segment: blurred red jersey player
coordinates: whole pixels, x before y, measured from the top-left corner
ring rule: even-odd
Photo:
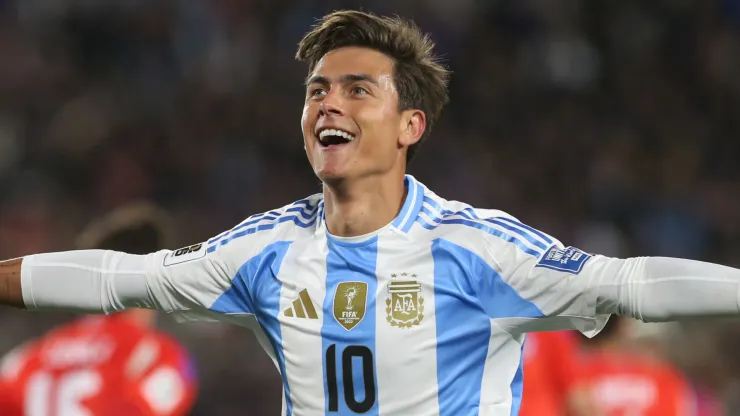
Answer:
[[[596,404],[605,416],[673,416],[696,415],[697,408],[694,394],[688,380],[674,366],[638,344],[634,343],[630,334],[633,321],[625,318],[612,317],[608,325],[600,335],[589,341],[590,351],[583,356],[583,364],[579,368],[579,381],[588,385]]]
[[[172,338],[154,328],[156,316],[152,311],[135,309],[106,317],[96,316],[83,318],[58,328],[39,339],[17,348],[6,356],[0,366],[0,414],[10,416],[174,416],[187,414],[194,402],[196,394],[196,383],[193,363],[188,353]],[[135,204],[117,210],[93,224],[82,235],[79,245],[83,248],[98,248],[138,253],[146,253],[158,250],[165,244],[165,218],[153,207],[147,204]]]
[[[20,413],[20,409],[17,409],[16,403],[18,402],[15,397],[15,393],[12,388],[12,385],[7,383],[0,378],[0,414],[4,414],[6,413],[14,415]]]
[[[576,385],[579,345],[576,334],[570,331],[534,333],[527,335],[524,350],[524,385],[522,403],[519,416],[563,416],[567,415],[578,416],[585,415],[594,416],[593,404],[587,392]]]

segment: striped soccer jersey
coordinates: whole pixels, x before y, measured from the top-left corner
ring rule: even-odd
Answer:
[[[442,199],[411,176],[406,176],[407,197],[399,215],[390,225],[364,238],[342,239],[326,233],[321,194],[249,218],[236,227],[202,243],[174,251],[164,251],[151,258],[147,281],[158,309],[176,312],[187,319],[216,319],[249,327],[275,363],[283,379],[283,415],[517,415],[522,396],[522,350],[525,332],[574,328],[586,333],[596,333],[607,319],[597,314],[595,295],[587,289],[596,257],[560,243],[551,236],[527,226],[502,211],[475,209],[464,203]]]

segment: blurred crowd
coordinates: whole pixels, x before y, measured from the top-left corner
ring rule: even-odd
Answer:
[[[89,219],[126,202],[146,198],[169,210],[177,231],[172,249],[213,236],[254,213],[280,206],[321,190],[305,158],[299,124],[304,92],[305,66],[292,60],[297,42],[318,16],[335,9],[355,8],[410,17],[431,34],[452,73],[450,106],[411,166],[411,173],[440,195],[482,207],[502,209],[570,245],[612,256],[654,255],[683,257],[740,266],[740,47],[740,0],[515,0],[0,0],[0,258],[75,248],[75,236]],[[184,341],[197,358],[202,390],[194,414],[243,415],[246,402],[252,415],[279,414],[280,377],[246,329],[218,324],[176,325],[164,316],[161,325]],[[672,346],[665,352],[697,384],[716,391],[735,410],[740,378],[740,324],[689,322],[663,336]],[[1,310],[0,353],[70,318]]]

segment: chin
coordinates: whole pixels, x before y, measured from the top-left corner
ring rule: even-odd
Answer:
[[[319,171],[315,172],[316,176],[323,182],[327,184],[331,184],[340,182],[348,177],[346,175],[331,171]]]
[[[325,167],[323,168],[314,170],[315,174],[322,182],[330,185],[339,183],[349,178],[350,176],[349,172],[343,169],[337,169]]]

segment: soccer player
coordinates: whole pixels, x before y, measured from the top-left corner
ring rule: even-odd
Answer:
[[[561,331],[557,332],[541,332],[528,335],[523,352],[524,384],[522,405],[520,409],[520,416],[600,416],[589,391],[578,383],[580,346],[575,334],[571,331]]]
[[[690,383],[674,366],[649,352],[645,352],[631,340],[630,327],[632,321],[619,317],[611,319],[600,335],[587,343],[590,347],[588,352],[582,356],[582,365],[578,367],[578,382],[588,386],[599,410],[606,416],[638,415],[645,416],[688,416],[697,414],[696,400]]]
[[[0,362],[0,390],[0,414],[4,416],[174,416],[187,414],[194,401],[196,390],[192,361],[188,354],[175,340],[153,328],[156,312],[149,310],[131,309],[108,317],[91,316],[64,325],[39,339],[16,348]],[[165,235],[163,215],[150,204],[133,204],[119,209],[91,225],[80,239],[80,246],[137,253],[145,253],[161,249]]]
[[[671,258],[609,258],[573,248],[497,209],[479,209],[438,196],[412,176],[405,175],[407,164],[435,123],[447,99],[447,70],[434,59],[432,42],[410,22],[353,11],[338,11],[325,16],[299,43],[297,58],[309,64],[301,123],[305,149],[314,172],[323,183],[323,192],[250,218],[231,229],[190,247],[138,256],[104,249],[32,255],[0,263],[0,303],[32,310],[73,310],[89,313],[109,313],[133,307],[151,308],[181,315],[186,319],[218,319],[250,328],[273,359],[284,381],[284,414],[481,415],[516,415],[522,396],[522,346],[527,332],[575,329],[592,336],[600,330],[610,314],[623,314],[654,322],[690,316],[739,315],[740,270],[702,262]]]
[[[0,411],[4,414],[11,416],[19,414],[23,414],[20,407],[20,400],[17,399],[15,395],[15,389],[13,389],[13,385],[10,384],[0,378]]]

